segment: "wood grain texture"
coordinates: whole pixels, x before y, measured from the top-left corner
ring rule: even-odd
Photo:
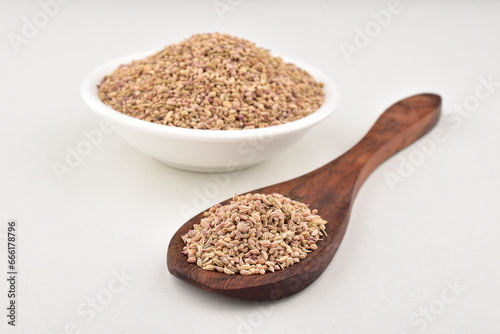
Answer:
[[[229,276],[215,271],[206,271],[187,261],[186,256],[181,253],[184,245],[181,238],[194,224],[199,222],[202,217],[202,212],[186,222],[174,235],[169,245],[167,257],[167,265],[170,272],[175,276],[187,282],[206,290],[233,297],[250,300],[274,300],[286,297],[301,291],[315,281],[326,268],[334,256],[345,234],[354,200],[362,184],[373,170],[388,158],[409,145],[433,128],[439,119],[441,108],[441,97],[433,94],[420,94],[402,100],[393,105],[383,113],[363,139],[350,150],[335,160],[307,174],[288,181],[251,191],[250,193],[279,193],[298,201],[309,204],[311,209],[318,209],[321,217],[329,222],[326,226],[327,237],[318,242],[318,249],[296,264],[283,270],[263,275],[242,276],[238,274]]]

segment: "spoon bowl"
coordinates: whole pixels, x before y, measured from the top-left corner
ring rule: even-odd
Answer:
[[[362,184],[373,170],[388,158],[414,142],[434,127],[439,118],[441,109],[441,97],[433,94],[419,94],[404,99],[391,106],[383,113],[363,139],[343,155],[331,162],[309,173],[291,180],[254,190],[248,193],[278,193],[297,201],[310,205],[310,209],[317,209],[320,216],[327,221],[326,228],[327,236],[317,243],[318,248],[298,263],[285,269],[260,275],[243,276],[238,274],[228,275],[214,271],[203,270],[195,264],[187,262],[187,257],[181,253],[184,246],[181,236],[185,234],[204,216],[202,212],[185,223],[175,234],[170,241],[167,257],[167,265],[170,272],[177,277],[203,289],[228,296],[250,300],[275,300],[289,296],[303,290],[317,279],[330,263],[339,247],[347,228],[353,203]],[[230,198],[220,204],[228,204]]]

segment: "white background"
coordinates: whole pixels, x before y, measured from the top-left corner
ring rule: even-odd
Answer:
[[[30,21],[43,9],[37,1],[2,1],[0,5],[0,157],[0,267],[6,272],[6,229],[9,218],[18,220],[18,316],[16,329],[6,325],[7,286],[4,278],[0,279],[1,333],[401,333],[500,333],[500,218],[499,201],[500,43],[500,1],[401,1],[401,10],[362,47],[346,58],[340,46],[353,43],[358,30],[376,26],[371,11],[387,10],[388,1],[280,1],[220,0],[232,8],[219,14],[212,1],[73,1],[61,6],[38,32],[17,46],[10,41],[12,33],[22,37],[23,17]],[[205,191],[213,176],[170,169],[130,147],[112,132],[74,169],[58,178],[51,165],[65,162],[68,147],[74,149],[85,138],[83,130],[98,129],[100,120],[79,98],[79,84],[89,71],[108,60],[146,50],[157,49],[197,32],[225,32],[248,39],[279,54],[310,63],[333,77],[343,94],[338,110],[287,151],[251,169],[229,175],[229,184],[211,193]],[[258,304],[224,297],[197,289],[169,275],[165,263],[166,250],[173,233],[187,219],[178,208],[182,205],[195,206],[202,193],[208,206],[239,193],[302,175],[336,158],[362,137],[382,111],[401,98],[421,92],[435,92],[443,96],[443,116],[438,126],[446,136],[422,162],[423,153],[416,144],[379,167],[366,182],[358,196],[344,242],[329,267],[315,283],[301,293],[275,303]],[[479,101],[474,95],[482,77],[497,82],[489,97]],[[392,187],[387,180],[388,175],[396,175],[409,160],[417,163]],[[92,317],[91,298],[107,303]],[[452,106],[466,104],[471,111],[460,115]],[[123,284],[115,282],[115,274],[123,272],[128,276]],[[455,293],[447,286],[457,284]]]

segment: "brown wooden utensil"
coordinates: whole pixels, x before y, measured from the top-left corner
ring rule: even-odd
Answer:
[[[333,161],[305,175],[280,183],[251,191],[250,193],[279,193],[294,200],[309,204],[311,209],[317,209],[321,217],[329,222],[326,226],[327,237],[317,243],[318,248],[298,263],[285,269],[260,275],[243,276],[238,274],[228,275],[214,271],[203,270],[195,264],[187,262],[187,257],[181,253],[184,246],[181,236],[187,233],[203,216],[202,212],[188,221],[178,230],[170,241],[167,257],[167,265],[170,272],[177,277],[203,289],[225,295],[248,300],[274,300],[286,297],[301,291],[315,281],[326,268],[338,249],[346,230],[354,200],[362,184],[373,170],[388,158],[415,141],[433,128],[439,119],[441,108],[441,97],[433,94],[422,94],[409,97],[394,104],[383,113],[363,139],[347,152]],[[229,200],[220,204],[227,204]]]

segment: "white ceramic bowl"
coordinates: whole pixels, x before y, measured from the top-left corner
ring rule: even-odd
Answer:
[[[100,116],[110,121],[116,126],[116,130],[123,139],[135,148],[167,165],[180,169],[198,172],[223,172],[247,168],[274,156],[294,143],[313,126],[323,120],[333,112],[339,104],[340,96],[338,88],[327,75],[313,67],[291,59],[282,57],[284,61],[292,63],[305,70],[317,80],[324,83],[325,100],[322,106],[315,112],[301,119],[281,125],[258,129],[236,130],[209,130],[187,129],[152,123],[127,116],[105,105],[98,96],[97,86],[105,76],[109,74],[121,64],[129,63],[133,60],[142,59],[154,52],[145,52],[117,59],[100,66],[92,71],[84,80],[81,87],[81,94],[85,103]]]

